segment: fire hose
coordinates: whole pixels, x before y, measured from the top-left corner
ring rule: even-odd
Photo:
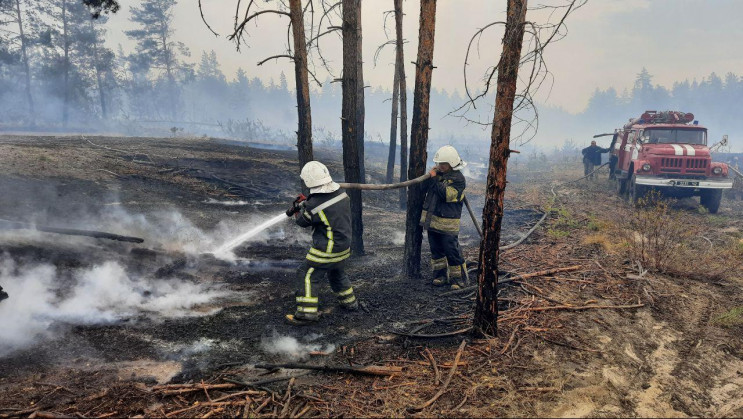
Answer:
[[[343,188],[348,189],[371,190],[389,190],[402,188],[421,183],[431,178],[431,174],[428,173],[411,180],[393,184],[370,184],[348,183],[338,183]],[[465,195],[463,201],[474,224],[481,238],[483,236],[481,227],[469,202]]]

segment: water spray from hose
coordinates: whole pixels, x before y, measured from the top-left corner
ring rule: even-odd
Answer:
[[[213,254],[219,258],[228,258],[233,249],[263,231],[277,224],[282,221],[287,219],[286,214],[282,212],[252,229],[244,233],[225,243],[214,251]]]

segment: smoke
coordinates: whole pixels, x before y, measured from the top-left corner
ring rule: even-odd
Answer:
[[[52,326],[56,323],[63,323],[80,325],[103,324],[143,315],[168,318],[210,314],[201,312],[196,314],[192,309],[228,295],[220,286],[208,286],[180,280],[156,280],[132,277],[118,262],[106,262],[88,269],[73,271],[71,281],[52,265],[18,266],[12,259],[4,258],[0,263],[0,282],[11,297],[0,304],[0,356],[32,345],[41,339],[53,337]]]
[[[393,234],[392,240],[392,244],[398,246],[404,245],[405,241],[405,232],[401,231],[395,231]]]
[[[316,352],[331,353],[335,351],[336,346],[333,344],[327,344],[323,345],[314,342],[322,337],[322,335],[316,334],[311,334],[304,337],[305,344],[299,341],[299,340],[291,336],[280,335],[274,331],[270,337],[264,336],[261,342],[261,347],[266,353],[278,355],[289,360],[295,361],[306,359],[311,352]]]
[[[21,220],[34,225],[49,225],[49,226],[103,231],[123,235],[143,238],[146,247],[167,252],[183,253],[193,256],[211,252],[243,233],[248,232],[266,221],[270,215],[255,214],[248,217],[241,216],[222,220],[210,228],[201,228],[177,210],[165,210],[148,213],[131,213],[121,206],[106,206],[102,212],[92,206],[77,208],[73,213],[56,207],[54,211],[35,213],[29,221]],[[70,236],[53,235],[26,230],[0,231],[2,238],[18,240],[20,238],[61,242],[71,242],[81,239]],[[281,224],[267,230],[260,231],[246,239],[245,242],[265,241],[279,233],[279,237],[286,238],[286,224]],[[231,203],[222,205],[242,205],[240,202]],[[305,237],[297,238],[301,241],[306,241]]]

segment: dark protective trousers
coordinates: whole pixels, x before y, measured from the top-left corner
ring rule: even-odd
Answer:
[[[585,158],[583,159],[584,169],[584,174],[585,176],[589,176],[590,179],[595,179],[595,174],[591,174],[595,169],[595,167],[594,163]]]
[[[338,303],[344,306],[352,306],[356,301],[353,289],[344,269],[346,264],[345,260],[337,263],[319,264],[310,263],[305,259],[297,270],[297,288],[296,295],[297,309],[294,317],[313,320],[318,318],[318,308],[319,304],[318,293],[318,287],[321,280],[326,276],[331,288],[337,297]]]
[[[449,282],[460,285],[467,282],[467,274],[465,260],[462,255],[457,235],[439,233],[435,231],[428,230],[428,239],[431,251],[432,260],[431,262],[434,280],[440,280],[444,279],[444,282]]]

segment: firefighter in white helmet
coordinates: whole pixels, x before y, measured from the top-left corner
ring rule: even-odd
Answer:
[[[454,147],[447,145],[439,149],[436,153],[433,160],[437,165],[430,171],[432,178],[426,181],[423,187],[427,192],[424,200],[422,217],[420,222],[427,231],[432,257],[431,264],[433,272],[433,285],[438,286],[449,285],[453,289],[460,289],[468,280],[466,266],[459,244],[458,239],[466,183],[465,178],[461,171],[466,165]]]
[[[355,310],[359,307],[352,286],[344,271],[346,260],[350,257],[351,227],[351,214],[349,197],[332,178],[326,166],[318,161],[310,161],[301,170],[300,177],[310,190],[310,194],[295,211],[296,222],[299,226],[312,228],[312,246],[298,269],[297,275],[296,308],[295,313],[286,315],[286,320],[292,324],[303,325],[319,320],[318,308],[319,304],[317,285],[322,278],[327,276],[332,290],[335,294],[341,307],[350,310]]]

